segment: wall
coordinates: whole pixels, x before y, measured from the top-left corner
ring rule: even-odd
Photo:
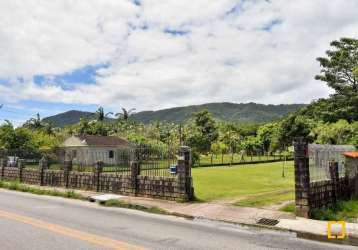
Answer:
[[[107,164],[113,165],[117,164],[121,160],[118,154],[119,154],[120,150],[124,151],[127,147],[115,146],[117,147],[111,146],[80,146],[76,147],[74,146],[63,148],[66,154],[65,159],[72,159],[74,164],[82,164],[86,166],[90,166],[94,165],[97,161],[101,161]],[[114,158],[109,158],[109,151],[114,151]],[[73,151],[76,150],[76,157],[73,156]]]

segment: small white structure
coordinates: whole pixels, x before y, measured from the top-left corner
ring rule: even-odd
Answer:
[[[65,140],[61,146],[63,150],[65,160],[72,160],[74,164],[80,164],[88,166],[92,165],[99,161],[101,161],[107,164],[118,164],[125,159],[121,159],[121,153],[123,150],[131,148],[133,145],[126,140],[118,137],[110,136],[84,135],[73,135]]]

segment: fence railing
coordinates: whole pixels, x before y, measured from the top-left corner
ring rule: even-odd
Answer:
[[[199,167],[222,166],[233,165],[250,164],[270,162],[276,162],[286,160],[293,160],[293,154],[269,154],[268,153],[262,154],[258,153],[254,154],[247,154],[236,153],[232,154],[214,154],[200,155],[194,164],[195,167]]]
[[[122,165],[104,163],[100,161],[96,162],[94,166],[82,165],[77,161],[69,160],[61,162],[52,162],[48,159],[44,157],[40,160],[36,159],[17,159],[13,165],[9,164],[9,155],[0,159],[1,180],[18,180],[25,183],[49,186],[59,186],[69,188],[84,189],[93,190],[101,192],[111,192],[132,195],[137,195],[155,197],[173,200],[180,199],[191,199],[193,195],[192,181],[190,167],[191,169],[191,153],[189,147],[182,147],[176,151],[141,147],[129,149],[123,154],[128,161],[122,161]]]
[[[179,148],[171,147],[161,147],[137,146],[135,147],[118,149],[116,150],[108,150],[104,149],[87,152],[79,150],[78,149],[76,154],[73,154],[73,149],[68,150],[71,152],[70,156],[66,155],[66,150],[62,151],[57,155],[51,155],[51,157],[46,157],[46,169],[53,170],[64,170],[64,162],[72,161],[72,166],[71,171],[82,172],[94,172],[96,163],[98,162],[102,162],[102,172],[109,173],[116,173],[122,175],[131,175],[131,163],[136,162],[139,164],[140,174],[147,176],[165,176],[172,177],[176,175],[177,156]],[[23,164],[27,169],[38,169],[41,158],[41,155],[34,155],[26,154],[26,152],[19,151],[17,152],[8,152],[6,157],[7,159],[7,165],[16,167],[21,160]]]

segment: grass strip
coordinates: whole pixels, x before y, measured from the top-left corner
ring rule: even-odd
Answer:
[[[0,188],[16,191],[30,193],[38,195],[43,195],[60,197],[81,200],[88,200],[88,198],[72,190],[62,192],[62,191],[39,188],[23,184],[17,181],[6,181],[0,180]],[[100,204],[107,207],[118,207],[122,208],[133,209],[150,213],[155,214],[169,215],[181,217],[188,219],[193,219],[193,217],[188,215],[173,212],[169,212],[165,210],[155,206],[149,206],[149,207],[137,204],[132,204],[124,201],[112,199]]]
[[[281,208],[280,207],[280,211],[291,213],[295,213],[296,209],[296,207],[295,202],[291,202],[293,203],[290,203],[286,205]]]
[[[239,201],[234,204],[234,205],[239,206],[258,207],[262,207],[270,205],[279,204],[286,201],[295,199],[294,192],[294,190],[283,190],[281,191],[269,192],[250,196]]]
[[[17,181],[8,182],[6,181],[1,180],[0,183],[0,188],[2,188],[10,190],[23,192],[30,193],[38,195],[44,195],[61,197],[66,198],[82,200],[86,200],[87,198],[80,194],[72,190],[64,191],[64,192],[56,190],[51,190],[39,188],[23,184]]]

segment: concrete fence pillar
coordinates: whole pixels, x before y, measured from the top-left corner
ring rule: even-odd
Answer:
[[[138,185],[138,175],[140,175],[140,165],[138,161],[131,161],[130,165],[131,175],[131,188],[134,195],[137,195]]]
[[[179,186],[180,191],[184,193],[184,199],[190,200],[192,199],[194,194],[194,190],[192,186],[191,167],[192,163],[191,162],[191,151],[189,147],[185,146],[181,146],[178,153],[177,174],[178,174]]]
[[[7,165],[7,158],[1,158],[0,161],[1,175],[1,179],[4,179],[4,172],[5,168]]]
[[[70,172],[72,171],[73,163],[72,165],[72,160],[68,160],[64,161],[64,182],[65,188],[68,188],[69,186],[69,180]]]
[[[99,162],[96,162],[94,170],[94,182],[96,191],[99,192],[101,191],[100,178],[101,174],[103,171],[103,167],[104,163],[101,161],[97,161]]]
[[[310,180],[309,169],[308,146],[308,142],[305,138],[299,137],[301,138],[295,138],[293,143],[294,147],[294,157],[295,179],[295,185],[296,207],[296,215],[301,217],[310,218]]]
[[[22,182],[23,180],[23,169],[25,168],[25,164],[24,160],[20,159],[19,159],[17,163],[19,172],[18,174],[19,178],[19,181]]]
[[[44,173],[46,169],[47,171],[48,167],[48,161],[46,157],[42,157],[39,162],[39,172],[40,174],[39,179],[39,183],[42,187],[44,184]]]
[[[338,169],[338,162],[330,161],[329,164],[329,168],[330,176],[332,184],[332,199],[331,201],[334,205],[337,201],[338,195],[339,174]]]

